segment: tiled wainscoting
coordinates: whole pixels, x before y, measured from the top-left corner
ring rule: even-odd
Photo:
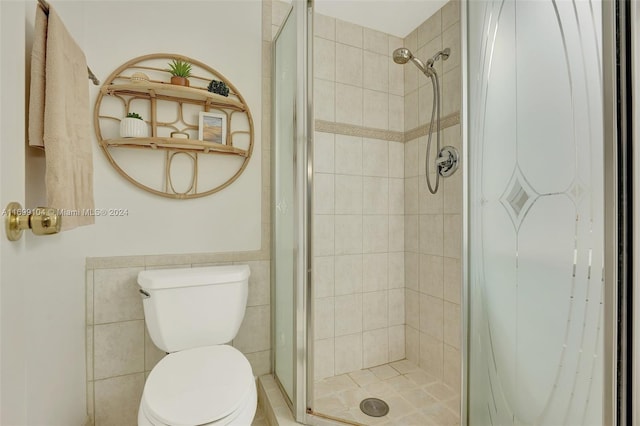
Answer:
[[[248,306],[242,326],[232,345],[244,353],[250,361],[255,376],[270,373],[270,264],[268,260],[247,261],[243,260],[233,260],[233,255],[225,262],[184,263],[190,256],[182,255],[177,257],[163,256],[144,256],[128,258],[98,259],[87,259],[86,294],[87,389],[88,413],[91,424],[98,426],[137,426],[137,414],[145,380],[149,372],[165,354],[152,343],[146,330],[141,296],[138,291],[137,276],[140,271],[148,269],[209,266],[221,264],[249,264],[251,271],[249,286]]]

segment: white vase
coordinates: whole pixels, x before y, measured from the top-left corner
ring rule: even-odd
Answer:
[[[130,137],[134,137],[141,138],[148,137],[148,128],[147,123],[140,119],[127,117],[122,120],[120,124],[120,137],[125,138]]]

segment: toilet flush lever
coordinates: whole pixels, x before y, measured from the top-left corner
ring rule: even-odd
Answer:
[[[150,298],[151,296],[148,292],[142,289],[139,289],[140,294],[142,295],[143,299]]]

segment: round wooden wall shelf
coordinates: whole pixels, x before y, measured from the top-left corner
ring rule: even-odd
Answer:
[[[254,124],[248,105],[234,85],[216,70],[199,61],[180,55],[160,53],[135,58],[118,67],[106,80],[97,97],[94,112],[94,126],[99,144],[113,167],[130,182],[142,189],[163,197],[186,199],[210,195],[228,186],[237,179],[247,166],[252,153],[254,140]],[[130,113],[140,114],[149,129],[146,137],[121,137],[120,122]],[[189,87],[170,84],[169,63],[174,60],[186,61],[192,65]],[[228,97],[206,90],[212,80],[224,82],[229,90]]]

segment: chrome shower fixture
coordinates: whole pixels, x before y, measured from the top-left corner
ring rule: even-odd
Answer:
[[[439,59],[445,60],[449,58],[450,54],[450,48],[446,48],[436,53],[435,55],[428,59],[426,63],[415,57],[409,49],[404,47],[396,49],[393,53],[393,59],[395,63],[403,65],[410,61],[414,63],[425,75],[430,76],[436,71],[433,68],[434,63]]]
[[[429,133],[427,145],[427,152],[425,158],[425,176],[428,188],[431,193],[435,194],[439,187],[439,177],[449,177],[457,170],[459,157],[457,150],[453,147],[448,146],[443,148],[441,147],[440,124],[441,104],[440,95],[440,86],[437,72],[433,65],[438,59],[447,60],[450,55],[450,48],[446,48],[438,52],[426,61],[426,63],[415,57],[409,49],[404,47],[396,49],[393,53],[393,59],[395,63],[403,65],[410,61],[414,63],[425,75],[431,79],[434,92],[431,119],[429,125]],[[433,163],[430,161],[431,157],[431,143],[434,130],[435,125],[436,145],[436,153],[437,157]],[[435,184],[432,186],[430,175],[430,167],[432,164],[437,170],[435,178]]]

